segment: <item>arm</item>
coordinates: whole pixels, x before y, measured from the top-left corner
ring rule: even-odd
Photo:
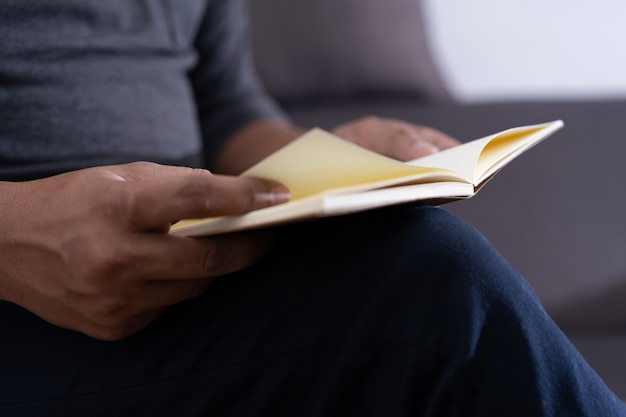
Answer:
[[[248,38],[245,4],[242,0],[211,1],[197,39],[196,44],[200,58],[197,66],[191,74],[191,79],[199,109],[200,123],[205,144],[205,157],[210,168],[221,173],[238,174],[305,132],[302,128],[294,125],[271,98],[265,92],[254,71]],[[456,140],[435,129],[420,126],[397,120],[374,117],[366,117],[343,124],[333,130],[337,135],[367,148],[401,160],[409,160],[458,144]]]
[[[333,133],[344,139],[379,153],[401,160],[407,161],[445,149],[455,146],[460,142],[438,130],[428,127],[413,124],[399,120],[370,116],[348,122],[333,129]],[[252,165],[304,133],[304,130],[286,122],[278,120],[262,120],[250,124],[234,134],[215,159],[215,169],[219,172],[236,175]]]

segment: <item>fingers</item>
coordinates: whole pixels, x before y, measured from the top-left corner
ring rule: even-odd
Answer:
[[[73,323],[66,324],[60,323],[56,324],[80,332],[96,339],[109,342],[118,341],[134,334],[146,327],[157,319],[166,310],[166,306],[160,308],[143,310],[124,318],[120,320],[113,315],[109,318],[97,317],[82,317],[81,322],[77,325]]]
[[[128,192],[132,195],[133,206],[130,211],[130,220],[137,229],[162,230],[167,229],[173,222],[183,219],[242,214],[254,210],[289,201],[289,191],[282,185],[275,182],[248,178],[212,175],[207,171],[196,170],[183,175],[165,176],[143,181],[138,181],[124,184],[129,188]]]
[[[411,125],[402,123],[398,125],[395,133],[390,142],[392,156],[402,160],[410,160],[456,146],[459,142],[442,132],[433,128],[422,126]]]
[[[223,235],[200,239],[179,237],[159,234],[138,236],[127,245],[134,247],[133,258],[129,260],[126,270],[132,270],[135,274],[150,280],[168,280],[173,279],[186,280],[218,276],[241,270],[254,264],[271,248],[273,242],[270,234],[261,232],[244,233]],[[120,248],[121,251],[128,252],[125,248]]]
[[[258,262],[271,247],[272,240],[269,235],[262,233],[247,233],[212,237],[205,239],[183,238],[171,236],[147,237],[135,242],[140,250],[135,255],[134,262],[125,270],[132,270],[134,274],[124,278],[127,282],[121,284],[137,290],[122,299],[127,305],[118,306],[112,305],[110,311],[100,310],[96,318],[115,323],[124,322],[126,320],[116,320],[116,315],[120,314],[131,317],[148,312],[147,318],[151,317],[149,313],[200,295],[210,286],[217,277],[244,269]]]
[[[393,119],[374,117],[366,117],[340,126],[334,130],[335,134],[349,141],[374,151],[393,158],[406,161],[430,154],[458,145],[458,141],[442,132],[436,129]]]
[[[68,299],[79,314],[65,314],[64,322],[57,322],[62,326],[82,331],[93,337],[105,340],[116,340],[127,336],[144,327],[156,318],[164,308],[200,295],[209,287],[216,277],[245,268],[257,262],[272,245],[269,236],[263,233],[242,233],[203,239],[183,238],[159,234],[147,234],[120,241],[117,250],[125,255],[120,257],[114,251],[111,256],[116,260],[110,264],[110,269],[100,267],[98,277],[90,279],[88,285],[80,285]]]

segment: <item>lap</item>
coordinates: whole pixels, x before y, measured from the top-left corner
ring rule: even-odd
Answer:
[[[213,415],[256,415],[271,411],[272,415],[346,415],[345,407],[366,407],[359,415],[396,415],[388,410],[392,403],[399,413],[420,414],[453,391],[459,402],[448,407],[473,407],[503,411],[496,390],[485,394],[482,380],[502,379],[500,390],[505,391],[536,382],[535,370],[518,367],[516,380],[507,375],[484,375],[484,361],[510,369],[509,361],[528,356],[514,350],[500,353],[500,361],[480,357],[517,344],[525,349],[531,341],[521,328],[530,325],[550,340],[535,343],[566,343],[521,277],[467,224],[442,210],[431,208],[395,208],[333,219],[326,219],[279,229],[275,251],[261,263],[245,271],[220,278],[204,295],[172,307],[162,318],[134,336],[118,342],[102,342],[49,325],[29,313],[7,303],[0,304],[2,374],[11,376],[1,384],[0,407],[22,416],[33,410],[59,410],[59,416],[124,414],[202,415],[209,409]]]

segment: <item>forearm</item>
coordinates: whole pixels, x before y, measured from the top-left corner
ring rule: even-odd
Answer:
[[[7,206],[9,201],[13,199],[10,193],[10,184],[5,182],[0,182],[0,194],[3,198],[0,198],[0,211],[3,215],[0,219],[0,300],[8,300],[8,287],[7,270],[8,266],[6,266],[2,254],[6,252],[7,239],[9,239],[9,226],[6,221],[7,217],[11,216],[7,212],[8,208]]]
[[[275,119],[266,119],[249,124],[238,131],[225,145],[216,158],[214,167],[216,172],[222,174],[238,175],[265,157],[269,155],[293,140],[304,132],[301,128],[293,125],[286,121]]]
[[[21,285],[17,284],[14,280],[15,271],[21,260],[15,253],[21,246],[30,233],[27,229],[27,225],[32,221],[31,212],[36,192],[31,190],[28,182],[10,182],[0,181],[0,212],[2,216],[0,220],[0,300],[18,302],[23,289]]]

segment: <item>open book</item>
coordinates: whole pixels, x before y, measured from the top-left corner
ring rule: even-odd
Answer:
[[[258,210],[242,215],[186,220],[173,224],[170,234],[182,236],[202,236],[270,226],[321,217],[347,214],[386,206],[420,201],[426,204],[435,204],[472,197],[495,174],[516,157],[563,127],[561,119],[551,122],[514,128],[482,138],[471,141],[449,149],[408,162],[403,162],[383,156],[343,140],[319,128],[314,128],[249,169],[241,175],[276,180],[287,186],[291,194],[291,202]]]

